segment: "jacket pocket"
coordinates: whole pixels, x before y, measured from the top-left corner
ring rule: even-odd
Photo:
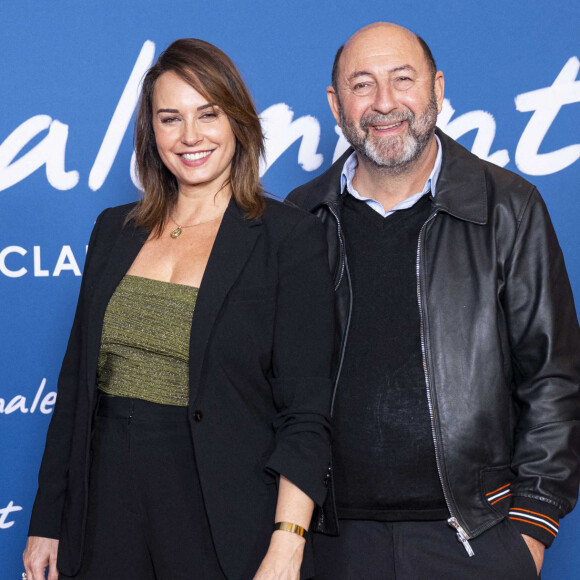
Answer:
[[[483,469],[481,472],[481,492],[484,499],[492,510],[504,516],[508,513],[511,503],[510,498],[512,494],[511,489],[511,483],[515,478],[515,472],[507,465]]]

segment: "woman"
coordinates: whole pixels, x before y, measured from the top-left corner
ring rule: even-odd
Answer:
[[[305,537],[314,504],[323,502],[329,443],[328,416],[333,314],[332,282],[326,267],[325,235],[315,218],[262,196],[257,165],[263,152],[263,137],[256,110],[235,66],[223,52],[205,41],[184,38],[171,44],[145,77],[137,116],[135,138],[138,169],[145,194],[140,203],[108,209],[99,216],[90,240],[78,306],[58,385],[58,398],[48,434],[24,558],[27,580],[40,580],[47,564],[54,577],[85,579],[298,579],[303,558]],[[312,575],[310,558],[305,558],[301,577]]]

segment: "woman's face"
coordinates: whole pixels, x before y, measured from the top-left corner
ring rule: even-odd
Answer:
[[[168,71],[159,76],[155,84],[153,96],[153,126],[159,155],[165,165],[177,179],[180,194],[202,194],[214,195],[229,177],[236,141],[227,116],[221,109],[207,100],[174,72]]]

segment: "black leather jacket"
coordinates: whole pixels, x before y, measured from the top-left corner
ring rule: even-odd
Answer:
[[[509,485],[514,506],[520,497],[550,508],[561,517],[575,507],[580,477],[580,331],[563,258],[544,203],[535,187],[513,173],[481,160],[437,129],[444,152],[432,213],[421,230],[417,251],[417,291],[426,387],[439,474],[450,515],[449,524],[456,528],[460,541],[475,537],[505,517],[510,502],[491,503],[490,492]],[[325,225],[337,299],[338,335],[334,401],[348,334],[352,302],[352,293],[341,213],[340,174],[350,150],[323,174],[292,192],[286,200],[317,215]]]

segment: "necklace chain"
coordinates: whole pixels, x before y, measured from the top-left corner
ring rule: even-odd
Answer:
[[[171,215],[168,216],[170,221],[174,223],[176,227],[170,233],[170,237],[174,239],[179,238],[182,233],[183,229],[184,229],[212,222],[222,217],[223,213],[209,220],[205,220],[194,224],[186,225],[180,225],[175,221]]]

